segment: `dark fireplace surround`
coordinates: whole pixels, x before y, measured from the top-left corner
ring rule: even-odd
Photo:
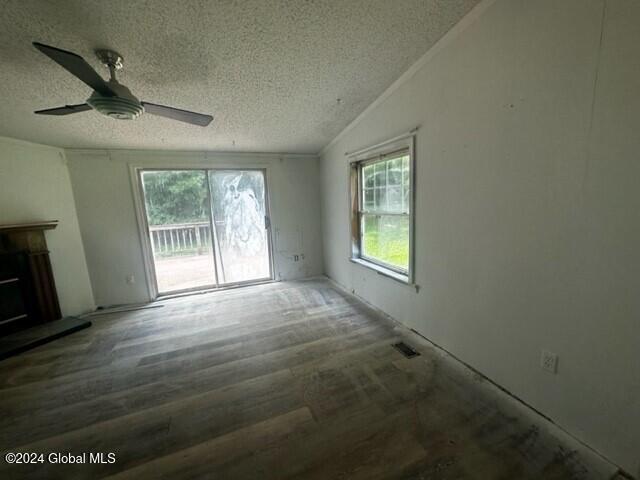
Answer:
[[[58,221],[47,221],[21,224],[0,225],[0,336],[5,336],[15,332],[59,319],[61,315],[53,274],[45,237],[45,231],[57,228]]]

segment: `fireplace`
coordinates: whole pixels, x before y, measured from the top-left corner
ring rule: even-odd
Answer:
[[[56,228],[58,221],[4,225],[0,225],[0,337],[60,318],[61,314],[45,237],[45,231]]]

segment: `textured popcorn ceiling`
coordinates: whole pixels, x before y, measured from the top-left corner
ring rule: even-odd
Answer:
[[[90,148],[134,148],[315,153],[321,149],[471,9],[479,0],[246,0],[238,1],[152,0],[67,0],[63,1],[3,0],[0,20],[0,135],[63,147]],[[207,129],[147,115],[132,122],[111,120],[92,111],[60,118],[33,115],[33,110],[84,102],[91,92],[89,88],[30,46],[34,40],[78,53],[106,77],[107,71],[92,54],[95,48],[112,48],[124,55],[125,67],[118,78],[142,100],[213,114],[214,122]]]

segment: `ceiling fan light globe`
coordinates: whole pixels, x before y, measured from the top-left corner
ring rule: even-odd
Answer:
[[[144,112],[144,108],[140,102],[134,97],[109,96],[105,96],[95,91],[87,101],[90,106],[97,111],[102,114],[118,120],[132,120],[137,118]]]
[[[132,119],[136,118],[131,115],[117,112],[108,112],[110,113],[106,114],[112,118],[119,120],[134,120]]]

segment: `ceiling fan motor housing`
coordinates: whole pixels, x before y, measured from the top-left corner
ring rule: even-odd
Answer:
[[[108,81],[109,87],[118,95],[112,96],[107,96],[95,91],[89,98],[87,102],[92,108],[102,114],[118,120],[132,120],[138,117],[144,112],[144,108],[140,101],[130,93],[128,89],[114,80]]]

